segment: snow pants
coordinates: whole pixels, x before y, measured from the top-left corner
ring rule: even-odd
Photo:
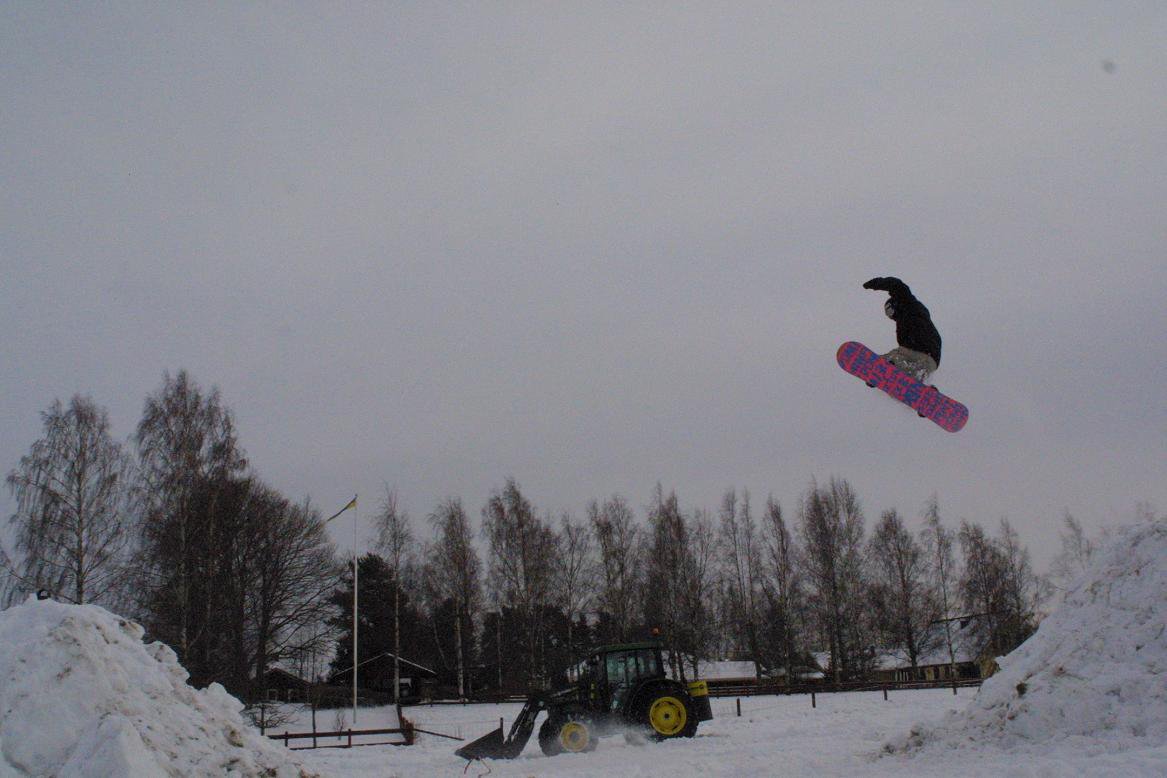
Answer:
[[[898,347],[883,355],[883,358],[902,370],[923,382],[938,368],[936,361],[928,354],[903,347]]]

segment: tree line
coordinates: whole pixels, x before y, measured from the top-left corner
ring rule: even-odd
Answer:
[[[374,543],[358,560],[360,686],[397,690],[404,660],[433,669],[448,692],[461,696],[487,690],[519,691],[552,686],[593,646],[659,638],[678,677],[695,677],[703,660],[734,659],[753,661],[757,673],[791,677],[825,653],[824,669],[837,681],[865,678],[883,653],[893,652],[911,667],[951,639],[946,620],[970,613],[983,621],[985,654],[1005,654],[1033,633],[1050,583],[1032,569],[1029,554],[1007,519],[989,531],[973,520],[946,527],[933,497],[914,532],[896,510],[884,510],[869,528],[859,499],[846,479],[812,480],[792,510],[770,497],[758,508],[747,490],[728,489],[716,511],[682,507],[675,492],[657,485],[640,511],[619,495],[593,500],[580,516],[538,510],[511,477],[478,510],[478,530],[460,497],[445,498],[416,524],[399,506],[397,494],[387,487],[374,516]],[[18,508],[10,518],[13,552],[0,551],[4,605],[43,588],[70,602],[100,604],[142,622],[150,637],[168,644],[199,686],[216,681],[246,700],[261,695],[266,671],[277,663],[311,680],[327,679],[352,669],[352,564],[330,542],[321,512],[307,500],[292,501],[258,478],[238,441],[233,416],[216,390],[204,390],[183,370],[148,395],[134,434],[124,443],[113,438],[106,410],[84,395],[53,403],[42,415],[43,433],[6,478]],[[1092,547],[1069,514],[1056,573],[1067,577],[1087,562]]]

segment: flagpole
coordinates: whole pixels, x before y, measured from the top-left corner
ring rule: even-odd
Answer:
[[[354,574],[353,612],[353,725],[357,723],[357,710],[358,644],[358,597],[359,587],[358,583],[359,569],[359,559],[357,525],[357,514],[354,509],[353,516],[354,544],[353,556]]]
[[[353,722],[355,726],[357,719],[358,639],[358,590],[359,579],[358,575],[359,559],[357,514],[355,510],[357,506],[357,496],[355,494],[353,499],[337,512],[325,520],[325,524],[336,518],[350,508],[354,508],[353,517],[354,544],[353,553],[353,649],[352,688]]]

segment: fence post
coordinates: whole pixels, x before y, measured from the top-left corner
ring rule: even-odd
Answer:
[[[740,698],[736,698],[736,711],[737,717],[741,717],[741,709]]]
[[[883,693],[883,697],[886,702],[888,699],[888,690],[886,685],[882,688]]]
[[[347,732],[348,732],[348,745],[347,747],[351,749],[352,745],[352,730],[350,727]]]
[[[500,732],[503,732],[505,737],[504,722],[504,721],[503,717],[500,717],[499,722],[499,728]]]
[[[817,707],[816,702],[815,692],[811,690],[811,696],[812,708],[816,708]]]

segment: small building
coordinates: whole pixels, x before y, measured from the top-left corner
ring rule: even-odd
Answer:
[[[308,698],[308,692],[311,686],[310,682],[288,671],[278,667],[268,668],[263,685],[263,699],[268,702],[306,702]]]
[[[818,665],[798,664],[791,668],[792,680],[787,680],[786,668],[776,668],[765,677],[779,684],[792,686],[821,683],[826,677],[824,672]]]
[[[389,651],[361,661],[360,678],[362,686],[358,694],[369,693],[370,698],[385,698],[392,699],[395,655]],[[401,657],[399,661],[400,667],[400,685],[398,698],[403,701],[412,701],[430,696],[439,675],[436,671]],[[343,686],[351,679],[351,668],[334,674],[327,681],[328,685]]]
[[[756,684],[759,680],[755,663],[751,661],[716,660],[718,661],[703,661],[698,663],[696,678],[706,681],[710,688],[730,687]]]
[[[989,677],[996,669],[995,659],[987,652],[989,630],[986,620],[980,616],[973,615],[956,618],[932,624],[921,643],[925,648],[918,658],[916,668],[912,667],[909,659],[903,651],[888,651],[879,655],[875,674],[877,679],[901,682],[967,680]],[[951,639],[951,654],[949,650],[949,635]]]

